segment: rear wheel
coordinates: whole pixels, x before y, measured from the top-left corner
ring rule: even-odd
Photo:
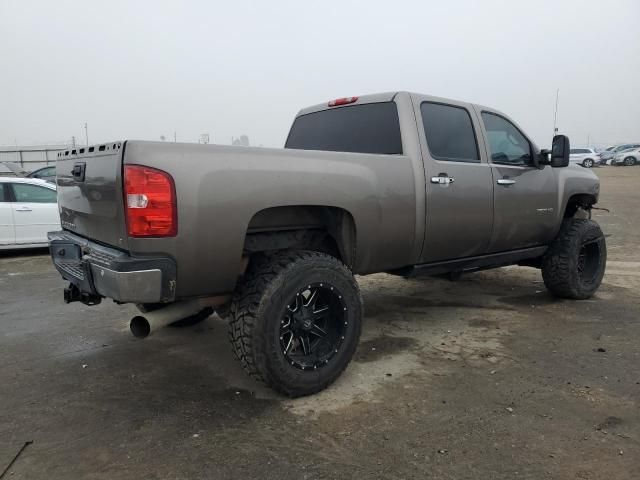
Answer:
[[[592,168],[594,164],[594,162],[592,159],[588,158],[584,160],[582,165],[586,168]]]
[[[607,254],[605,238],[598,224],[592,220],[572,218],[565,220],[558,235],[543,258],[542,267],[542,274],[545,285],[549,291],[558,297],[576,299],[585,299],[591,297],[600,285],[605,271]]]
[[[635,165],[636,161],[637,160],[633,157],[626,157],[624,160],[624,165],[627,166],[631,166]]]
[[[361,330],[362,302],[358,286],[351,272],[338,259],[322,253],[307,251],[287,251],[257,259],[251,264],[232,302],[229,317],[229,335],[235,355],[249,375],[279,392],[292,397],[313,394],[325,388],[339,377],[355,353]]]

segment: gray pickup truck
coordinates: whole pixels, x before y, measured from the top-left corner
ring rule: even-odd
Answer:
[[[65,301],[95,305],[103,298],[137,305],[141,313],[131,320],[131,332],[142,338],[162,325],[196,323],[216,311],[229,322],[229,335],[235,354],[249,374],[289,397],[307,395],[325,388],[341,374],[353,356],[360,336],[363,307],[355,274],[386,272],[402,276],[449,275],[514,264],[540,268],[545,285],[556,297],[588,299],[600,285],[607,260],[604,233],[589,217],[599,195],[599,180],[590,170],[569,165],[569,140],[561,135],[554,137],[552,150],[539,150],[516,123],[492,108],[404,91],[338,99],[301,110],[295,118],[284,149],[253,148],[127,140],[63,151],[57,160],[57,182],[62,231],[49,233],[52,261],[69,285],[64,292]]]

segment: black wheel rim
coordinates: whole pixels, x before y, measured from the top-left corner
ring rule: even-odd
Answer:
[[[579,253],[577,265],[578,274],[580,279],[583,283],[590,283],[594,281],[599,269],[600,257],[600,246],[598,241],[592,241],[582,245]]]
[[[287,362],[297,368],[305,370],[314,370],[329,364],[338,353],[343,343],[348,326],[347,309],[342,293],[333,285],[326,283],[313,283],[306,286],[298,291],[286,307],[281,320],[279,336],[281,349]]]

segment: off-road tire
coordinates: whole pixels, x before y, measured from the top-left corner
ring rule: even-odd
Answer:
[[[542,275],[545,285],[550,292],[557,297],[573,299],[586,299],[591,297],[600,285],[605,271],[607,254],[605,237],[599,225],[592,220],[571,218],[564,221],[558,235],[543,258],[542,265]]]
[[[350,270],[337,259],[329,255],[313,251],[283,251],[252,259],[231,303],[228,333],[235,356],[250,376],[282,394],[292,397],[309,395],[323,390],[340,376],[351,360],[357,347],[361,331],[362,301],[358,285]],[[315,282],[326,282],[341,292],[341,300],[345,306],[344,319],[348,320],[348,327],[344,333],[344,338],[331,361],[317,369],[305,370],[296,367],[288,362],[282,349],[280,336],[281,320],[287,307],[300,289]]]

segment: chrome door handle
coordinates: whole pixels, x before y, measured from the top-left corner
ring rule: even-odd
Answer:
[[[515,184],[517,182],[515,181],[516,180],[503,178],[504,179],[499,179],[497,180],[497,184],[502,185],[506,185],[506,186]]]
[[[15,210],[18,212],[30,212],[33,210],[27,207],[23,207]]]
[[[455,179],[453,177],[445,176],[433,176],[435,177],[431,177],[431,183],[436,184],[445,184],[443,185],[454,183]]]

